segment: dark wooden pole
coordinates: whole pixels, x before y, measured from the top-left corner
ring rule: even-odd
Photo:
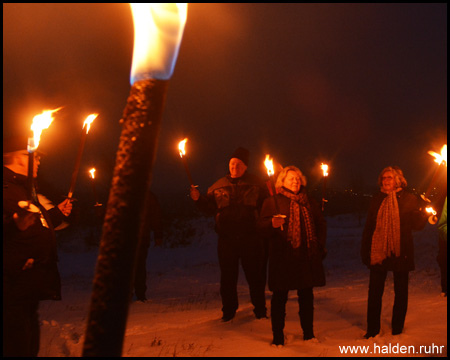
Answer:
[[[152,169],[156,154],[159,129],[169,81],[153,80],[140,80],[133,84],[121,122],[123,126],[116,158],[116,163],[105,216],[97,263],[83,352],[83,357],[116,357],[121,356],[132,287],[132,283],[141,217],[146,192],[151,183]]]

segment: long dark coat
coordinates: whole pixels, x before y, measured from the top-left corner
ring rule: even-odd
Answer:
[[[299,248],[294,249],[291,244],[287,239],[290,217],[290,204],[291,200],[282,194],[278,194],[273,197],[267,198],[263,205],[258,223],[258,228],[269,240],[269,257],[268,286],[271,291],[284,290],[295,290],[325,285],[325,276],[322,261],[326,253],[326,222],[315,199],[308,198],[310,206],[310,210],[316,230],[317,242],[313,245],[313,249],[308,251],[306,243],[306,236],[304,220],[300,211],[301,231],[301,244]],[[280,211],[280,213],[286,215],[284,227],[282,231],[281,228],[274,229],[272,225],[272,217],[277,213],[276,208],[275,197]],[[305,192],[304,187],[300,190]]]
[[[57,206],[47,211],[41,206],[41,210],[49,226],[45,228],[39,220],[24,231],[20,231],[16,226],[12,214],[27,211],[19,207],[18,202],[27,199],[26,184],[27,180],[26,176],[15,173],[3,166],[3,301],[35,301],[51,299],[60,300],[60,278],[57,266],[57,256],[55,236],[53,226],[58,226],[65,218]],[[21,270],[29,258],[35,259],[31,269]]]
[[[427,216],[420,209],[424,203],[416,196],[404,190],[397,192],[397,197],[400,219],[400,257],[391,257],[384,260],[382,264],[372,266],[383,270],[404,271],[410,271],[415,269],[414,258],[414,253],[413,230],[417,231],[423,229],[427,221]],[[371,202],[362,236],[361,255],[363,263],[371,269],[370,259],[372,239],[376,226],[377,214],[383,200],[386,198],[387,194],[380,191],[380,192],[374,195]]]

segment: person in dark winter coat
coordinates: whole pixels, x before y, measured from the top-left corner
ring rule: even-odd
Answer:
[[[146,294],[147,287],[146,284],[146,262],[149,248],[151,241],[151,235],[153,232],[153,238],[156,246],[161,246],[163,234],[162,217],[160,205],[156,196],[152,191],[149,191],[145,203],[142,225],[140,231],[140,238],[138,248],[135,273],[134,290],[137,300],[143,302],[147,301]]]
[[[258,222],[259,229],[269,237],[269,260],[268,283],[269,288],[272,292],[271,309],[271,317],[273,337],[272,345],[279,346],[284,345],[285,310],[289,290],[296,290],[298,295],[300,321],[305,341],[314,338],[313,323],[314,304],[313,287],[324,286],[326,282],[322,261],[326,254],[326,222],[316,201],[308,196],[305,189],[306,179],[298,168],[294,166],[288,166],[281,171],[276,182],[277,195],[267,198],[264,202]]]
[[[369,338],[378,335],[380,331],[380,320],[382,305],[382,297],[384,290],[384,286],[388,271],[393,271],[395,297],[392,318],[392,334],[396,335],[402,333],[407,310],[408,298],[408,281],[409,271],[414,270],[414,247],[412,230],[422,230],[426,223],[428,215],[421,210],[424,204],[422,200],[406,190],[407,182],[401,169],[395,166],[389,166],[382,170],[377,181],[381,191],[375,194],[371,202],[362,236],[361,254],[363,263],[370,269],[370,275],[367,314],[367,331],[364,337]]]
[[[37,357],[39,350],[39,335],[38,306],[40,300],[61,300],[60,280],[57,264],[56,242],[54,228],[62,223],[63,219],[71,213],[72,203],[67,199],[57,206],[47,210],[40,204],[35,194],[33,201],[28,202],[30,195],[27,186],[28,162],[27,142],[26,138],[14,138],[4,142],[3,165],[3,356]],[[34,168],[34,177],[37,176],[37,171],[39,164],[39,156],[35,155]]]
[[[220,179],[209,188],[206,195],[201,195],[195,187],[191,187],[190,195],[200,210],[209,215],[214,215],[216,224],[215,229],[218,235],[218,255],[221,274],[220,285],[220,291],[222,302],[223,322],[233,319],[238,308],[237,284],[239,271],[239,260],[240,260],[250,291],[251,301],[254,307],[254,313],[257,318],[266,318],[265,290],[266,276],[264,245],[256,229],[256,223],[263,200],[268,196],[268,192],[263,181],[254,175],[247,172],[249,157],[249,151],[243,148],[238,148],[230,157],[229,166],[230,174]]]

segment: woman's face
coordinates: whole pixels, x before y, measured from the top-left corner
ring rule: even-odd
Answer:
[[[382,179],[382,190],[386,192],[391,192],[395,190],[396,189],[394,176],[393,172],[389,171],[386,171],[382,176],[381,181]]]
[[[283,183],[283,186],[288,189],[294,193],[297,193],[299,190],[301,185],[301,181],[299,176],[296,171],[289,170],[291,171],[288,171]]]

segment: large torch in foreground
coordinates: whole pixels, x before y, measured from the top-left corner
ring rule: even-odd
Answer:
[[[123,127],[117,152],[116,161],[104,222],[92,293],[90,309],[83,352],[83,356],[102,356],[115,357],[121,355],[134,274],[134,266],[142,211],[146,192],[151,183],[152,169],[156,154],[158,135],[169,80],[174,68],[187,15],[187,4],[131,4],[135,28],[135,40],[132,69],[130,94],[120,122]]]

